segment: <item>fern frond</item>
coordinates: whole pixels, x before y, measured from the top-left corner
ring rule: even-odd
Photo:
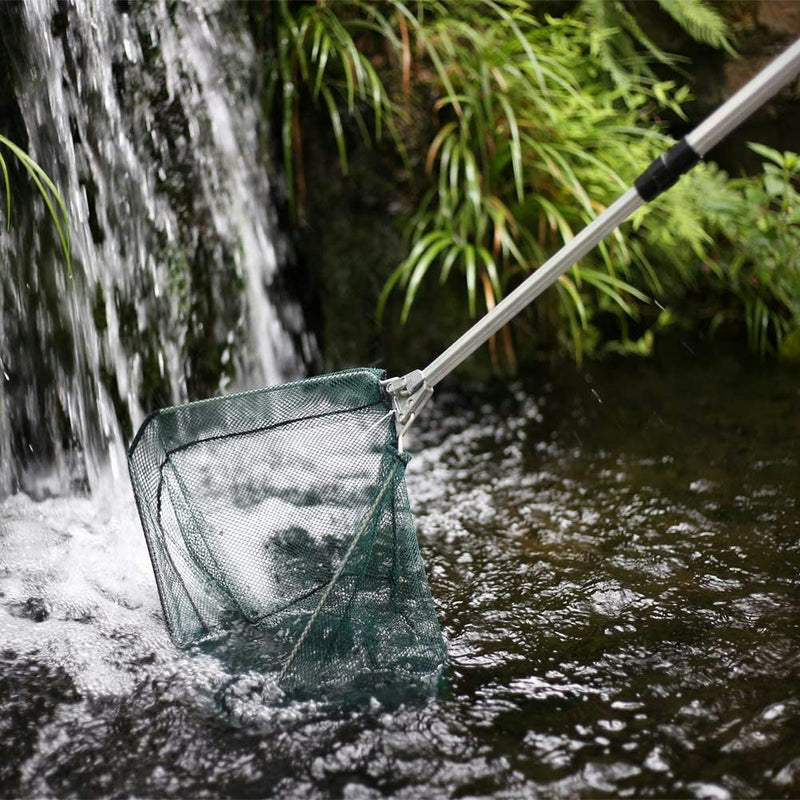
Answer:
[[[702,0],[658,0],[660,7],[668,14],[694,39],[716,48],[723,48],[730,52],[733,52],[729,38],[727,24],[719,12]]]

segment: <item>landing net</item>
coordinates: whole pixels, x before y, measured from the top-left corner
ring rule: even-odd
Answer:
[[[167,625],[174,641],[182,647],[216,641],[245,630],[259,642],[259,667],[274,671],[282,687],[312,689],[349,684],[367,687],[397,680],[435,680],[444,665],[446,654],[418,546],[404,480],[407,455],[398,452],[390,402],[380,384],[381,370],[358,369],[161,410],[145,421],[129,449],[129,468]]]

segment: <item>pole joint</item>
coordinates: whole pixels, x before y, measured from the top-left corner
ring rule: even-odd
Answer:
[[[393,378],[381,381],[381,385],[391,399],[394,418],[398,439],[398,451],[403,452],[403,437],[417,417],[420,411],[430,399],[433,393],[433,388],[427,383],[421,370],[414,370],[401,377]]]

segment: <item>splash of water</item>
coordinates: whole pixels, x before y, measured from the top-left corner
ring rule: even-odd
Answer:
[[[297,375],[300,358],[313,350],[313,343],[302,331],[300,308],[287,300],[272,301],[282,260],[259,133],[259,110],[253,96],[255,53],[233,5],[220,2],[113,4],[100,0],[30,0],[3,8],[2,42],[10,65],[20,142],[53,178],[63,194],[70,216],[76,279],[69,281],[45,207],[26,188],[23,174],[14,185],[15,209],[11,233],[0,236],[0,253],[7,267],[0,281],[0,494],[20,488],[43,497],[81,487],[98,488],[105,470],[124,479],[124,445],[147,411],[228,387],[270,384]]]

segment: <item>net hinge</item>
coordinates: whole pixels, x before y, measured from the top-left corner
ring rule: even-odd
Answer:
[[[421,410],[433,394],[433,388],[427,383],[421,370],[415,370],[403,376],[381,381],[381,385],[390,396],[395,417],[395,425],[398,437],[398,449],[403,452],[403,437]]]

